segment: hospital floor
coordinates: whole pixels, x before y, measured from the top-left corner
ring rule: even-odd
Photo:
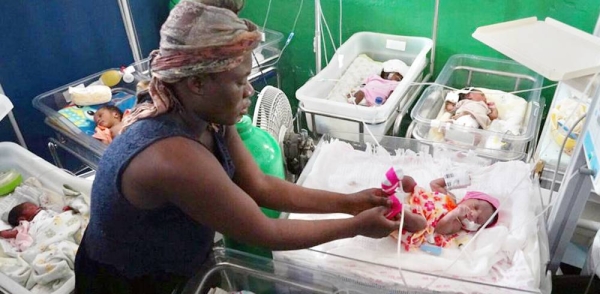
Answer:
[[[552,294],[585,294],[589,283],[589,288],[587,293],[592,294],[596,294],[600,293],[600,280],[596,275],[590,284],[590,276],[579,276],[580,269],[566,264],[561,264],[561,270],[563,273],[563,275],[557,275],[552,277]]]

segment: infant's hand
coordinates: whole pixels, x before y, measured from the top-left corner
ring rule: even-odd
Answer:
[[[2,238],[9,239],[16,238],[17,232],[18,234],[17,230],[13,229],[10,229],[6,230],[0,231],[0,237]]]
[[[470,209],[465,205],[459,205],[451,212],[453,215],[461,220],[465,218],[468,218],[468,216],[470,213]]]
[[[494,102],[488,102],[487,104],[490,109],[492,109],[496,108],[496,106]]]

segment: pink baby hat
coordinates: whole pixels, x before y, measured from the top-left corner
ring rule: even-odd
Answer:
[[[468,191],[462,200],[461,200],[459,204],[469,199],[475,199],[487,201],[489,203],[493,206],[494,210],[498,209],[500,205],[499,200],[485,193],[477,191]],[[486,227],[492,227],[496,223],[498,218],[496,218]]]
[[[395,216],[402,211],[402,204],[395,195],[395,191],[399,186],[401,189],[401,180],[403,177],[403,173],[402,169],[391,167],[385,174],[385,179],[382,181],[381,186],[382,190],[389,196],[392,201],[392,206],[390,212],[386,216],[386,218],[391,219]]]

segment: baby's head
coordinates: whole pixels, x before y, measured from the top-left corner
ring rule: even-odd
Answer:
[[[392,59],[383,63],[383,67],[380,76],[384,79],[397,81],[401,81],[406,73],[407,73],[409,68],[403,61],[396,59]]]
[[[474,87],[468,87],[470,88],[466,88],[461,91],[463,93],[459,93],[459,101],[465,99],[476,101],[479,101],[486,102],[486,98],[483,92],[477,89],[472,88]]]
[[[94,115],[94,121],[96,125],[101,126],[106,128],[110,128],[115,125],[121,122],[123,115],[122,111],[118,107],[111,105],[107,105],[98,109]]]
[[[20,222],[24,220],[27,221],[32,221],[35,216],[41,211],[41,208],[33,203],[29,202],[24,202],[12,208],[8,216],[8,221],[11,226],[18,226]]]
[[[472,228],[466,227],[466,229],[472,231],[477,230],[481,226],[486,223],[488,219],[492,216],[499,206],[499,201],[495,198],[489,195],[482,192],[474,191],[469,191],[458,205],[459,206],[464,205],[469,208],[470,212],[467,216],[467,219],[471,222],[475,223]],[[498,214],[496,214],[491,222],[486,227],[491,227],[497,223],[498,219]]]

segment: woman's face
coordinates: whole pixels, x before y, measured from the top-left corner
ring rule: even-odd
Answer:
[[[183,106],[192,110],[206,121],[219,124],[229,125],[233,125],[241,119],[242,115],[246,114],[251,103],[250,98],[254,93],[254,89],[248,81],[248,77],[251,72],[252,62],[250,53],[248,53],[241,64],[234,68],[228,71],[212,74],[205,77],[201,80],[201,95],[195,99],[191,99]]]

